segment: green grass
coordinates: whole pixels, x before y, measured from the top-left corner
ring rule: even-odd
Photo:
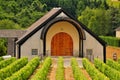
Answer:
[[[115,1],[107,0],[108,5],[111,6],[115,7],[116,8],[120,8],[120,1]]]

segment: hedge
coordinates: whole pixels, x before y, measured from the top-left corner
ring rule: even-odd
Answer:
[[[63,64],[64,61],[62,57],[59,57],[58,60],[56,73],[56,80],[65,80],[64,77],[64,62]]]
[[[34,71],[39,64],[39,59],[40,58],[37,57],[33,58],[30,62],[29,60],[28,64],[15,73],[10,77],[9,77],[6,79],[4,80],[27,80],[29,77]]]
[[[0,62],[0,69],[1,69],[7,66],[16,60],[16,58],[14,57],[7,59]]]
[[[90,63],[88,59],[84,58],[83,57],[82,64],[83,62],[83,66],[89,74],[93,80],[111,80],[107,77],[102,73],[95,68],[95,66]]]
[[[49,71],[50,67],[52,63],[52,59],[49,57],[47,57],[43,63],[42,67],[39,69],[38,69],[37,73],[33,76],[31,80],[46,80],[47,79],[47,75]]]
[[[71,59],[71,64],[73,73],[75,80],[87,80],[87,77],[86,79],[85,74],[84,76],[79,66],[78,67],[78,63],[76,59],[74,58]]]
[[[110,80],[119,80],[120,78],[120,72],[115,69],[111,68],[111,67],[104,63],[100,60],[96,58],[95,60],[94,58],[94,63],[96,68],[110,78]]]
[[[118,47],[120,47],[120,38],[113,37],[109,36],[100,36],[100,38],[102,38],[107,44],[108,45]]]
[[[5,78],[9,77],[14,73],[24,66],[28,63],[28,59],[26,58],[23,58],[19,59],[14,62],[8,66],[0,70],[0,80],[4,80]]]

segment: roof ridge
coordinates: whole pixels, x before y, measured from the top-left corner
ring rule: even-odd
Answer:
[[[32,30],[38,26],[39,25],[35,25],[37,24],[41,21],[47,16],[50,15],[50,13],[55,12],[55,13],[63,8],[59,7],[56,7],[54,8],[53,8],[40,18],[36,21],[26,30],[29,30],[27,31]],[[51,15],[52,15],[53,14],[51,14]]]

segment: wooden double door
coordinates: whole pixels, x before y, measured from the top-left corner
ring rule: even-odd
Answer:
[[[73,41],[70,35],[64,32],[59,32],[61,33],[57,33],[57,34],[53,36],[51,43],[51,55],[54,56],[72,56],[73,54]]]

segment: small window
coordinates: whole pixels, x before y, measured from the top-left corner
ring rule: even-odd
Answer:
[[[92,49],[86,49],[87,56],[88,55],[92,55],[93,51]]]
[[[92,49],[86,49],[86,57],[91,61],[92,61],[92,57],[93,51]]]
[[[32,49],[32,55],[38,55],[38,49]]]

